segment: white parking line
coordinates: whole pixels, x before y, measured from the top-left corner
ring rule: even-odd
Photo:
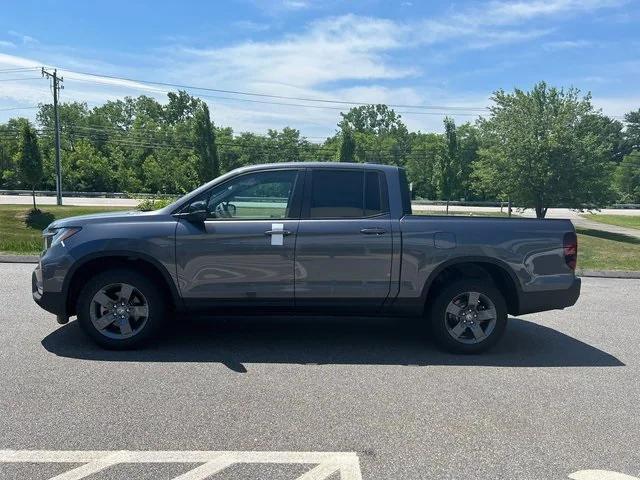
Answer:
[[[173,479],[176,480],[200,480],[219,472],[234,464],[243,463],[253,464],[257,463],[304,464],[315,464],[313,468],[300,476],[297,480],[322,480],[339,471],[341,480],[362,480],[357,453],[351,452],[274,452],[252,451],[84,451],[4,450],[0,450],[0,463],[83,463],[83,465],[56,476],[49,480],[78,480],[114,465],[125,463],[203,463],[197,467]]]
[[[601,470],[584,470],[576,472],[569,475],[569,478],[573,480],[640,480],[638,477],[628,475],[617,472]]]

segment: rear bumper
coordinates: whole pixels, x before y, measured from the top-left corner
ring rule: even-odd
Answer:
[[[59,316],[63,316],[66,315],[66,303],[64,294],[61,292],[45,292],[42,288],[42,279],[40,267],[39,265],[32,274],[32,295],[34,300],[40,307],[49,312]]]
[[[526,292],[521,293],[518,314],[525,314],[557,309],[561,309],[572,306],[576,303],[579,297],[581,288],[581,278],[575,278],[570,288],[563,290],[551,290],[539,292]]]

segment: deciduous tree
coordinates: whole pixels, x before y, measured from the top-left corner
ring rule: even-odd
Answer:
[[[594,124],[592,116],[600,114],[593,109],[590,95],[581,97],[578,90],[573,88],[565,90],[547,86],[545,82],[539,82],[529,92],[517,89],[512,94],[501,90],[494,92],[490,118],[479,121],[487,143],[480,151],[480,159],[476,164],[476,179],[482,182],[481,188],[509,193],[516,204],[535,209],[537,218],[544,218],[549,206],[562,205],[574,208],[601,206],[611,199],[611,141],[589,126]]]
[[[37,135],[32,126],[27,123],[23,125],[20,134],[18,156],[17,161],[18,169],[22,182],[26,185],[30,186],[32,191],[33,205],[33,211],[37,210],[35,198],[35,188],[41,180],[43,175],[43,169],[42,160],[38,143]]]

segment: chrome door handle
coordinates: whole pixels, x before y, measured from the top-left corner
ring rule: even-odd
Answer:
[[[379,228],[364,228],[360,230],[360,233],[370,235],[382,235],[387,232],[386,231],[385,229]]]
[[[283,236],[287,236],[291,234],[293,232],[286,230],[267,230],[269,231],[265,231],[265,235],[273,235],[282,234]]]

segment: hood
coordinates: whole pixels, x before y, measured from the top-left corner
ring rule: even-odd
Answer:
[[[124,211],[110,212],[91,214],[69,217],[56,220],[49,225],[46,230],[51,229],[65,227],[82,226],[87,224],[96,223],[125,222],[129,220],[139,219],[141,217],[147,217],[157,215],[158,211],[147,211],[145,212],[135,210],[131,211]]]

